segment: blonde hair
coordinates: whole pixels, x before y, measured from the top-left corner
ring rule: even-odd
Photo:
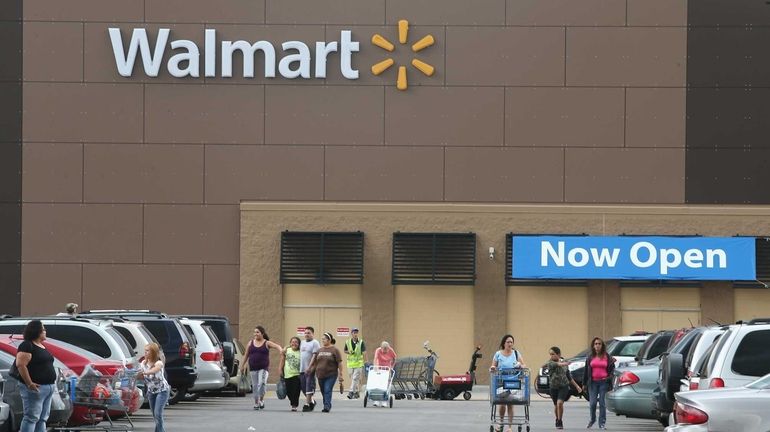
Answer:
[[[390,344],[386,341],[383,341],[381,344],[381,348],[386,349],[386,348],[390,348]]]
[[[153,342],[146,345],[145,348],[149,350],[145,359],[149,362],[154,363],[160,360],[160,348],[158,344]]]

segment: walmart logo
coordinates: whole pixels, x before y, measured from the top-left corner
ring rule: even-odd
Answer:
[[[395,51],[395,45],[379,34],[374,34],[371,40],[373,44],[389,52]],[[412,45],[412,51],[416,53],[421,51],[435,44],[435,38],[431,35],[427,35]],[[417,59],[412,59],[411,65],[428,77],[432,76],[435,72],[435,68],[431,65]],[[380,75],[394,65],[395,61],[390,57],[372,66],[371,70],[374,75]],[[409,24],[407,20],[400,20],[398,23],[398,32],[399,44],[405,45],[408,41]],[[408,87],[406,66],[399,66],[396,85],[399,90],[406,90]]]

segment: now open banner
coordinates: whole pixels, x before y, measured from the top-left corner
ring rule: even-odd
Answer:
[[[617,236],[512,236],[512,279],[623,279],[658,280],[756,280],[755,238],[750,237],[711,237]]]

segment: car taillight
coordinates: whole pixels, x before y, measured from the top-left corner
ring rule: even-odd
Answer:
[[[623,386],[636,384],[640,381],[639,377],[635,374],[629,371],[624,371],[620,376],[618,380],[618,388]]]
[[[677,424],[692,424],[694,425],[707,423],[708,419],[708,415],[704,412],[694,407],[677,402],[675,408],[675,417]]]
[[[710,380],[709,384],[709,388],[721,388],[725,387],[725,384],[723,379],[719,378],[714,378]]]
[[[221,353],[219,352],[204,352],[200,354],[200,356],[201,360],[211,362],[216,362],[220,361],[221,357]]]
[[[181,357],[186,359],[190,357],[190,348],[188,343],[186,342],[185,342],[181,344],[179,352],[180,357]]]
[[[699,386],[699,384],[697,380],[691,380],[689,383],[689,390],[691,391],[698,390]]]

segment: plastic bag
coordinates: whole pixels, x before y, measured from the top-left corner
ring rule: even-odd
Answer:
[[[242,372],[239,379],[238,384],[238,393],[248,393],[252,392],[252,382],[248,373]]]
[[[286,398],[287,394],[286,389],[286,385],[285,381],[283,377],[281,377],[277,384],[276,389],[276,394],[278,398],[278,399],[282,400]]]

